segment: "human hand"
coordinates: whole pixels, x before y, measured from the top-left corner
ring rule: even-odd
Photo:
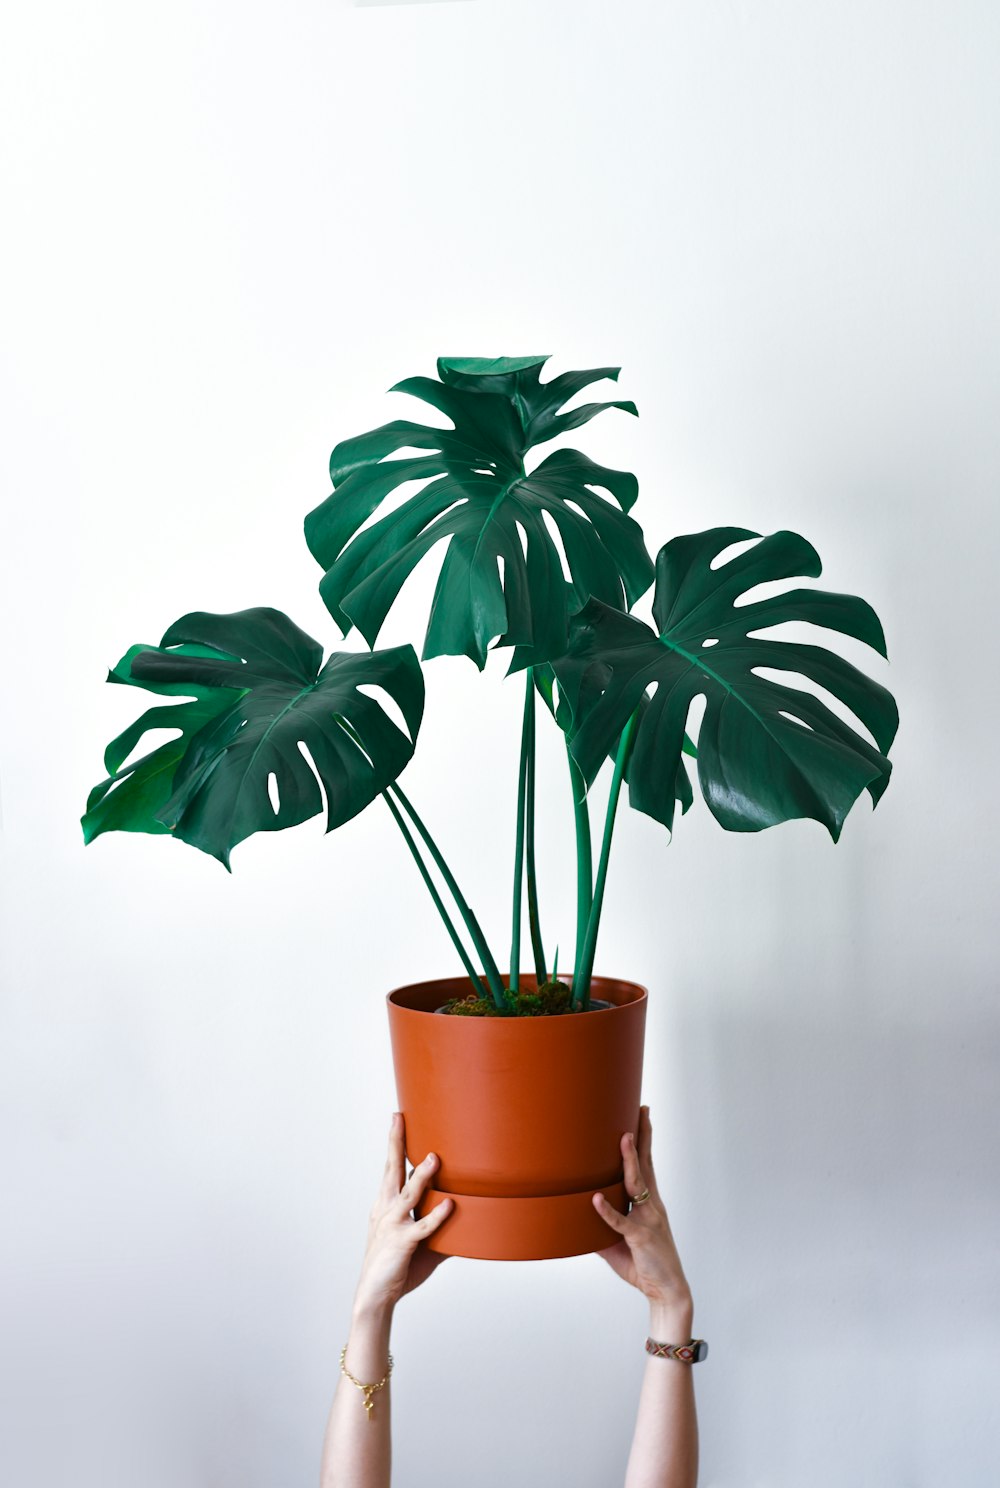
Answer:
[[[424,1282],[446,1257],[428,1250],[420,1243],[438,1229],[452,1209],[453,1201],[446,1198],[421,1220],[413,1219],[411,1212],[419,1202],[438,1165],[438,1158],[431,1153],[406,1176],[404,1118],[398,1111],[392,1117],[387,1158],[382,1183],[370,1214],[366,1250],[354,1305],[355,1314],[390,1312],[399,1298]]]
[[[619,1276],[636,1288],[649,1300],[654,1324],[665,1341],[664,1330],[681,1331],[674,1341],[686,1342],[690,1334],[693,1305],[690,1291],[672,1235],[666,1211],[658,1189],[651,1156],[652,1131],[648,1106],[640,1109],[638,1143],[630,1132],[621,1139],[626,1191],[632,1196],[649,1191],[649,1199],[633,1207],[627,1215],[622,1215],[599,1193],[593,1196],[594,1206],[611,1230],[619,1236],[618,1241],[599,1253]]]

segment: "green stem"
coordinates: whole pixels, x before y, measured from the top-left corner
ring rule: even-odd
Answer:
[[[394,795],[409,817],[432,857],[452,895],[484,967],[484,974],[496,1007],[502,1011],[507,1011],[507,1001],[499,970],[477,919],[464,897],[453,875],[431,835],[411,803],[396,783],[387,787],[387,791]]]
[[[536,984],[541,987],[547,980],[545,956],[541,933],[535,855],[535,803],[536,709],[533,670],[528,668],[528,689],[532,698],[528,718],[528,749],[527,753],[525,818],[526,840],[526,868],[529,926],[536,976]]]
[[[639,716],[638,709],[630,718],[622,732],[616,757],[606,815],[604,831],[592,906],[589,916],[581,960],[578,964],[574,980],[573,999],[575,1007],[588,1008],[590,1000],[590,986],[604,894],[616,813],[622,784],[633,744]]]
[[[520,756],[519,761],[512,915],[512,931],[509,984],[511,995],[516,996],[519,991],[519,977],[524,858],[525,818],[529,732],[529,723],[533,702],[533,683],[529,667],[527,674],[527,684],[523,711]]]
[[[573,794],[576,840],[577,890],[577,921],[574,963],[574,982],[583,962],[584,941],[591,910],[593,889],[592,846],[588,802],[585,781],[570,751],[567,742],[567,757]]]
[[[435,885],[410,831],[400,811],[387,792],[383,791],[382,795],[411,853],[438,912],[466,969],[477,995],[484,998],[488,995],[487,989],[479,976]]]

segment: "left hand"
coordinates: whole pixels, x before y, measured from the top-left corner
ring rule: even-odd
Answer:
[[[380,1188],[369,1217],[368,1238],[362,1271],[355,1297],[355,1312],[391,1311],[400,1297],[422,1284],[446,1257],[429,1250],[420,1243],[439,1228],[451,1211],[453,1200],[445,1199],[421,1220],[413,1219],[411,1211],[416,1207],[438,1166],[438,1159],[431,1153],[406,1178],[404,1119],[397,1111],[392,1118],[387,1159]]]

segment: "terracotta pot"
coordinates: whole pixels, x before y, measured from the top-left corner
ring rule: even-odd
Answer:
[[[424,1199],[421,1214],[450,1194],[455,1210],[428,1243],[437,1253],[487,1259],[544,1259],[601,1250],[616,1240],[594,1209],[591,1196],[600,1189],[621,1213],[627,1209],[619,1146],[622,1133],[636,1129],[639,1110],[647,990],[633,983],[594,977],[591,992],[612,1006],[575,1014],[521,1018],[452,1017],[435,1011],[448,999],[469,989],[466,977],[436,980],[397,989],[387,999],[399,1105],[405,1119],[408,1156],[414,1162],[433,1150],[441,1160],[435,1187]],[[522,974],[522,988],[535,990],[535,977]]]

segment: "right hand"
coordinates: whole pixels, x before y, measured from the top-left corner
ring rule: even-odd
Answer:
[[[599,1192],[593,1195],[594,1208],[619,1239],[599,1253],[619,1276],[642,1292],[661,1321],[675,1321],[689,1329],[693,1306],[690,1291],[673,1237],[665,1208],[658,1189],[651,1156],[652,1131],[648,1106],[640,1109],[638,1143],[631,1132],[621,1138],[626,1192],[633,1196],[649,1189],[649,1200],[632,1207],[628,1215],[621,1215]]]

